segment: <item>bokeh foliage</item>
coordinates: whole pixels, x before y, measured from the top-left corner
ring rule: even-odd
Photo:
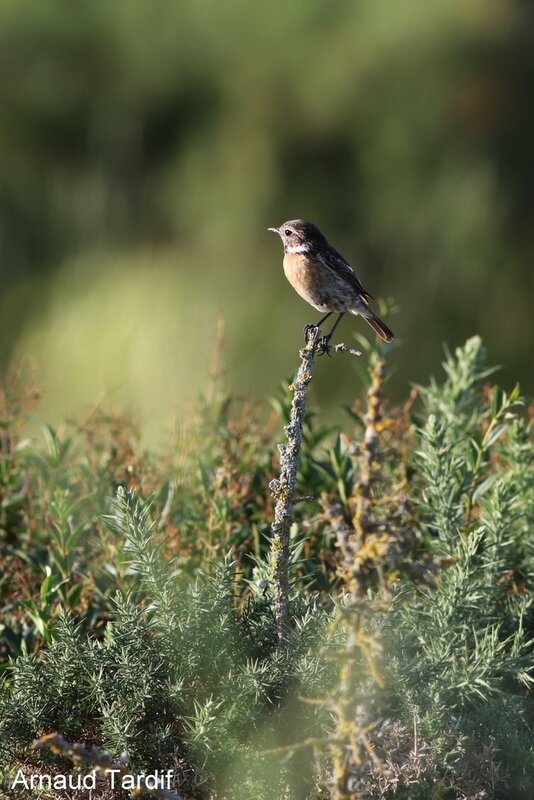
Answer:
[[[0,101],[3,125],[0,133],[1,361],[30,351],[43,369],[52,411],[93,400],[102,386],[129,400],[150,419],[166,413],[200,384],[218,310],[227,317],[231,384],[266,390],[273,382],[257,365],[267,358],[277,373],[290,369],[285,342],[297,340],[311,313],[283,282],[278,244],[265,229],[295,215],[312,218],[360,268],[364,283],[375,296],[394,297],[402,312],[392,325],[406,346],[398,357],[398,383],[421,379],[436,365],[443,340],[456,344],[476,332],[482,334],[495,358],[530,390],[533,201],[531,193],[533,108],[528,99],[534,76],[531,6],[519,0],[440,0],[423,6],[414,0],[355,2],[301,0],[277,7],[269,3],[118,0],[65,5],[57,0],[5,0],[0,7]],[[335,367],[335,380],[318,379],[321,400],[346,392],[347,370]],[[195,355],[184,345],[194,337]]]

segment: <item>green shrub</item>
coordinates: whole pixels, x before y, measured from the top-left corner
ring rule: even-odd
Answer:
[[[126,751],[135,770],[174,768],[176,792],[198,798],[325,798],[331,796],[330,753],[337,737],[331,714],[343,693],[337,673],[346,656],[342,618],[348,608],[338,550],[341,535],[354,538],[364,413],[358,399],[351,408],[352,431],[329,430],[307,415],[298,491],[313,498],[297,504],[292,539],[290,642],[286,651],[277,649],[267,554],[272,505],[266,486],[275,473],[273,434],[289,411],[286,392],[276,400],[277,422],[224,396],[203,407],[184,445],[161,455],[142,450],[132,426],[115,418],[95,421],[69,434],[49,431],[44,453],[22,438],[23,402],[13,413],[3,409],[1,464],[4,622],[0,631],[5,665],[0,710],[0,758],[5,777],[13,769],[65,771],[65,760],[29,749],[33,738],[56,730],[69,740],[106,747],[114,759]],[[356,766],[347,758],[351,789],[363,798],[528,800],[533,779],[533,550],[529,535],[534,522],[534,452],[530,424],[517,388],[508,393],[485,384],[491,374],[480,340],[474,337],[445,361],[446,379],[421,389],[402,410],[384,413],[378,421],[380,471],[373,480],[370,529],[396,536],[393,561],[376,556],[376,576],[362,602],[382,687],[362,659],[353,661],[354,712],[375,752]],[[204,444],[200,457],[194,444],[197,435]]]

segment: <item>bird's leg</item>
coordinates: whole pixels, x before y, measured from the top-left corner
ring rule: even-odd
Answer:
[[[306,344],[308,341],[310,332],[314,329],[318,329],[331,315],[334,312],[329,312],[316,324],[307,324],[304,326],[305,340]]]
[[[334,324],[328,335],[325,338],[327,343],[329,342],[333,335],[336,329],[339,324],[345,313],[346,312],[340,312],[337,319]]]
[[[340,312],[332,328],[329,333],[325,336],[321,337],[318,343],[320,350],[320,355],[325,353],[329,354],[330,346],[329,348],[329,343],[336,329],[345,313],[346,312]]]

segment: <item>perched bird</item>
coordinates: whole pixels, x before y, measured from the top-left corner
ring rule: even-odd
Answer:
[[[336,311],[339,315],[328,335],[322,338],[321,343],[324,350],[328,351],[328,344],[343,315],[347,312],[362,316],[365,320],[384,341],[389,342],[394,338],[394,334],[369,306],[369,300],[374,298],[363,287],[349,263],[328,242],[322,233],[313,223],[300,219],[284,222],[278,229],[274,227],[267,229],[278,234],[281,238],[284,249],[283,265],[285,276],[299,295],[317,310],[325,314],[316,326],[306,326],[306,336],[310,328],[318,327]]]

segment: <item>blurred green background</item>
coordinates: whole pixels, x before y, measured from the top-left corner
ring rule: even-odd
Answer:
[[[531,3],[518,0],[395,0],[294,0],[290,3],[201,0],[94,0],[70,3],[48,0],[2,0],[0,7],[0,366],[30,358],[36,364],[44,394],[41,412],[54,420],[78,411],[99,399],[134,409],[151,430],[161,430],[206,384],[219,314],[226,319],[226,381],[237,392],[261,398],[293,371],[304,325],[318,316],[291,289],[283,277],[281,244],[266,228],[298,215],[313,220],[357,267],[365,287],[377,297],[392,297],[401,310],[390,322],[401,343],[391,359],[396,369],[391,391],[401,397],[409,381],[420,381],[439,369],[443,341],[454,347],[476,332],[482,334],[493,360],[505,366],[504,383],[520,379],[526,392],[534,390],[532,325],[534,226],[534,21]],[[351,402],[359,382],[348,359],[321,360],[314,389],[320,403]],[[371,333],[361,320],[344,320],[339,337],[350,343],[354,331]]]

